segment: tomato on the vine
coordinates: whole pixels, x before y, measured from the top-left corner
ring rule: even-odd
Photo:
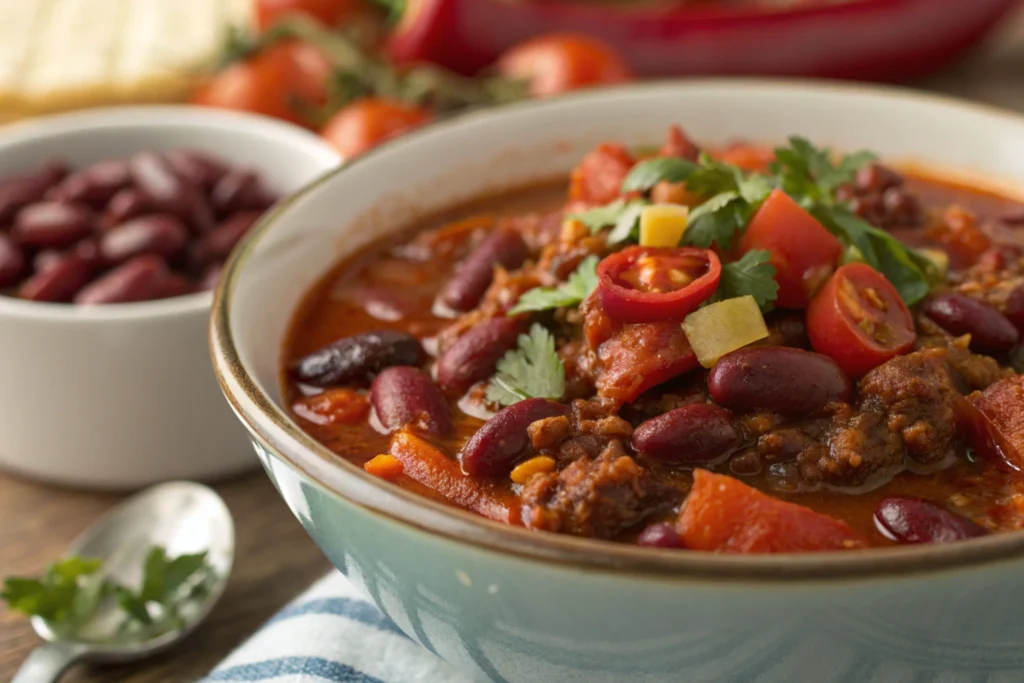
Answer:
[[[301,14],[309,16],[328,26],[336,26],[365,10],[365,4],[363,0],[256,0],[256,18],[257,26],[264,31],[286,15]]]
[[[338,111],[328,122],[321,131],[321,135],[335,148],[344,159],[354,157],[387,140],[429,122],[431,115],[426,109],[379,97],[367,97],[355,101]]]
[[[633,80],[633,73],[620,56],[609,46],[597,39],[585,35],[569,34],[551,34],[526,41],[509,49],[496,62],[498,72],[505,77],[528,81],[532,96],[548,96],[586,87],[619,83]]]

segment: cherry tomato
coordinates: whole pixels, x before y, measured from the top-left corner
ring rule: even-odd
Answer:
[[[827,281],[842,253],[842,244],[812,216],[781,190],[776,189],[769,196],[751,220],[740,244],[742,254],[756,249],[769,251],[771,263],[776,269],[775,281],[780,285],[775,305],[785,308],[805,308],[813,294]]]
[[[619,322],[634,323],[668,321],[680,321],[715,293],[721,274],[721,263],[717,255],[709,250],[690,247],[630,247],[605,258],[596,266],[599,280],[598,294],[606,314]]]
[[[822,290],[815,296],[807,310],[807,333],[813,347],[818,352],[831,357],[850,377],[859,378],[878,365],[910,349],[916,338],[913,318],[894,287],[883,275],[866,264],[852,263],[839,268]]]
[[[353,102],[336,113],[321,131],[321,135],[346,159],[356,156],[387,140],[426,123],[430,120],[430,114],[425,110],[399,102],[375,97],[368,97]]]
[[[619,196],[622,184],[635,162],[630,152],[620,145],[605,143],[588,153],[572,171],[570,177],[569,200],[594,205],[608,203]]]
[[[258,28],[265,30],[274,24],[283,17],[292,14],[303,14],[313,18],[328,26],[337,26],[341,24],[347,19],[359,13],[365,8],[362,0],[256,0],[256,19]]]
[[[524,42],[511,48],[497,60],[497,70],[502,76],[529,81],[532,96],[547,96],[587,87],[626,82],[633,79],[632,72],[619,55],[610,47],[597,39],[584,35],[564,33],[541,36]]]
[[[304,123],[297,103],[315,106],[324,105],[326,98],[326,84],[331,71],[330,63],[316,48],[302,43],[288,42],[274,45],[246,60],[230,65],[194,93],[191,101],[195,104],[252,112],[285,120],[302,125]]]

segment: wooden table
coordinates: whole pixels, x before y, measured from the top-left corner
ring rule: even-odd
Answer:
[[[228,503],[236,523],[238,545],[235,568],[227,592],[207,623],[178,648],[156,659],[135,665],[103,669],[76,668],[65,679],[76,682],[158,682],[195,681],[280,607],[328,569],[329,565],[295,520],[261,472],[215,487]],[[0,475],[0,575],[39,573],[85,527],[118,501],[120,496],[69,492],[31,484]],[[1024,14],[1022,10],[988,48],[953,69],[918,85],[923,87],[1024,111]],[[7,681],[37,641],[26,621],[0,608],[0,681]]]

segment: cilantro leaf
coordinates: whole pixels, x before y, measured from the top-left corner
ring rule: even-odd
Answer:
[[[631,202],[623,211],[616,221],[608,237],[608,244],[618,244],[629,241],[638,241],[639,237],[639,224],[641,215],[647,202]]]
[[[696,163],[680,157],[660,157],[643,161],[635,165],[626,176],[621,189],[622,193],[637,191],[646,191],[663,181],[675,183],[687,180],[699,167]]]
[[[775,150],[776,161],[770,167],[780,187],[789,195],[813,205],[833,205],[837,188],[852,181],[857,170],[877,157],[868,151],[861,151],[840,157],[838,161],[833,161],[834,154],[830,148],[818,148],[805,138],[793,135],[789,139],[790,147],[780,147]]]
[[[750,206],[734,191],[728,191],[714,196],[689,212],[686,229],[681,242],[686,245],[707,248],[716,243],[724,249],[729,249],[735,236],[745,228],[750,212]]]
[[[720,282],[716,291],[710,302],[751,295],[763,311],[770,311],[772,302],[777,298],[778,285],[774,279],[776,270],[770,262],[770,253],[766,250],[752,250],[736,261],[723,265]]]
[[[556,353],[554,336],[542,325],[534,324],[528,333],[519,336],[517,349],[509,351],[497,364],[497,373],[489,385],[486,394],[487,401],[508,406],[527,398],[540,398],[561,399],[565,391],[565,366]]]
[[[38,616],[56,628],[66,630],[86,621],[94,610],[96,601],[88,598],[100,589],[90,586],[102,582],[96,574],[101,566],[100,560],[70,556],[49,566],[42,579],[19,577],[6,578],[0,595],[12,610],[21,612],[29,616]]]
[[[603,206],[596,207],[583,212],[571,214],[567,218],[580,221],[594,234],[612,225],[613,229],[608,239],[614,243],[624,241],[629,238],[637,224],[643,206],[647,205],[647,201],[639,200],[625,201],[621,199],[617,199]]]
[[[598,282],[596,271],[598,260],[597,256],[592,255],[585,258],[571,275],[565,283],[553,288],[535,288],[524,293],[517,303],[507,314],[511,315],[531,311],[539,311],[577,305],[589,296],[596,289]]]

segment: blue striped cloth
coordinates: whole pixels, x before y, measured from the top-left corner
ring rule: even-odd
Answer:
[[[211,683],[216,681],[286,683],[486,683],[482,678],[456,670],[419,646],[355,589],[351,583],[338,572],[332,572],[269,620],[263,627],[224,660],[202,683]]]

